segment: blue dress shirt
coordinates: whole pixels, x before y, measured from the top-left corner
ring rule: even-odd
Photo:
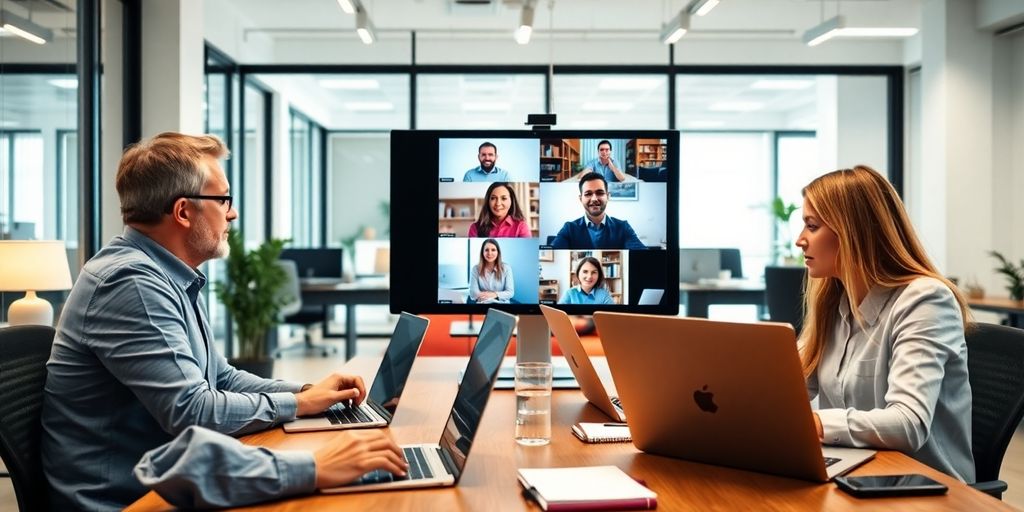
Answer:
[[[593,288],[590,293],[586,293],[578,286],[574,286],[565,291],[559,303],[562,304],[614,304],[613,300],[607,289],[603,286]]]
[[[495,165],[490,172],[484,171],[481,166],[478,166],[469,170],[465,173],[463,180],[465,182],[509,182],[509,176],[507,171]]]
[[[642,243],[628,221],[617,219],[606,215],[601,225],[593,225],[586,216],[565,223],[551,244],[554,249],[647,249],[647,246]]]
[[[599,158],[595,158],[587,163],[584,167],[584,170],[588,168],[604,176],[605,180],[610,183],[620,181],[610,167],[601,163]],[[619,170],[622,171],[621,167]]]
[[[146,490],[130,472],[144,452],[167,442],[189,426],[197,425],[235,436],[264,429],[295,418],[300,384],[263,379],[231,367],[223,356],[209,346],[210,329],[200,291],[207,279],[144,234],[129,227],[85,265],[65,304],[48,364],[42,411],[42,462],[51,490],[51,505],[56,509],[118,510],[140,497]]]
[[[285,451],[245,445],[235,439],[201,427],[192,426],[187,428],[172,441],[146,452],[134,469],[134,476],[146,487],[152,489],[164,499],[177,507],[188,509],[240,506],[282,497],[313,492],[316,484],[315,463],[312,453],[305,451]]]

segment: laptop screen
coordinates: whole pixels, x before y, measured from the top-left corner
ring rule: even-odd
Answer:
[[[507,349],[516,321],[515,316],[490,308],[482,325],[477,342],[466,368],[449,417],[439,442],[441,448],[454,464],[456,482],[460,477],[493,386],[498,370]]]
[[[427,328],[428,320],[406,313],[402,313],[398,322],[369,392],[369,398],[386,409],[393,416],[405,386],[417,353]]]

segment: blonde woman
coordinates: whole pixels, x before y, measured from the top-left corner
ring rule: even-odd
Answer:
[[[886,179],[869,167],[859,166],[827,173],[803,188],[805,226],[795,244],[803,250],[809,277],[806,288],[804,329],[800,338],[801,359],[811,398],[817,397],[820,405],[814,416],[819,436],[824,444],[898,450],[930,466],[969,483],[976,481],[971,444],[972,395],[968,379],[967,354],[964,333],[972,321],[964,298],[951,283],[937,272],[916,236],[899,197]]]

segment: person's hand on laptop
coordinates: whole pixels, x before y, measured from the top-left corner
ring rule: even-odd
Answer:
[[[316,471],[316,488],[321,489],[335,487],[348,483],[371,471],[380,469],[404,477],[408,467],[401,449],[388,434],[381,430],[361,430],[359,431],[345,431],[332,435],[325,444],[313,454]]]
[[[318,383],[304,388],[301,392],[296,394],[297,402],[297,416],[305,416],[319,413],[339,402],[351,400],[355,404],[361,404],[366,395],[365,387],[361,377],[337,374],[330,375]]]
[[[812,413],[813,418],[815,425],[817,435],[822,442],[824,437],[823,430],[823,426],[820,418],[817,413]]]

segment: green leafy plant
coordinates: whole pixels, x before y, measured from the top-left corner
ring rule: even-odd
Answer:
[[[1019,266],[1015,265],[1001,254],[1000,252],[992,250],[988,254],[997,259],[1000,264],[1000,266],[993,269],[998,273],[1006,277],[1008,283],[1006,287],[1010,294],[1010,298],[1014,300],[1024,300],[1024,259],[1022,259]]]
[[[281,307],[295,299],[280,292],[288,279],[284,270],[277,262],[287,240],[275,239],[268,240],[252,251],[245,251],[243,236],[236,230],[230,230],[228,240],[231,252],[226,260],[226,280],[218,282],[215,287],[215,293],[233,319],[239,340],[239,359],[261,359],[267,357],[266,337],[268,330],[276,324]]]
[[[385,233],[389,235],[390,233],[390,200],[381,200],[378,205],[381,212],[384,217],[385,223],[387,227],[385,229]]]
[[[776,252],[778,256],[784,259],[796,259],[795,252],[791,237],[789,224],[792,215],[799,207],[793,203],[786,204],[781,197],[776,196],[770,205],[770,209],[777,222],[778,228],[778,237],[776,241]]]

